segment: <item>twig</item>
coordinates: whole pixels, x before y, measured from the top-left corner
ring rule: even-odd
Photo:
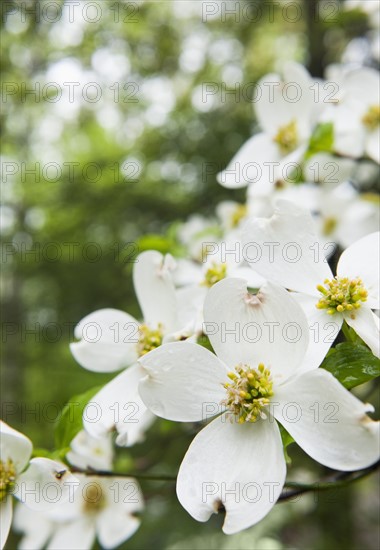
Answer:
[[[311,492],[317,492],[330,490],[338,487],[342,487],[359,480],[369,475],[377,470],[380,466],[380,461],[362,470],[347,472],[336,472],[327,479],[309,484],[305,484],[296,482],[285,482],[285,489],[279,497],[278,502],[283,502],[300,495]],[[83,469],[75,467],[71,467],[71,473],[78,473],[89,476],[114,477],[131,477],[139,480],[154,481],[163,481],[176,482],[176,476],[162,475],[148,475],[131,472],[125,473],[102,470],[96,470],[91,468]]]
[[[311,484],[304,484],[296,482],[286,482],[284,487],[294,489],[291,491],[283,491],[278,500],[280,502],[288,500],[296,496],[310,492],[315,492],[324,491],[339,487],[342,487],[359,480],[369,475],[377,470],[380,466],[380,461],[362,470],[351,472],[337,472],[329,479],[322,481],[318,481]]]

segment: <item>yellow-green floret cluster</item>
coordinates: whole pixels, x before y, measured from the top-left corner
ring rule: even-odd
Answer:
[[[0,502],[3,502],[5,499],[7,494],[11,491],[14,486],[16,474],[15,466],[12,460],[8,459],[6,462],[0,461]]]
[[[296,121],[291,121],[290,123],[280,128],[277,134],[273,139],[274,142],[278,144],[283,154],[287,154],[293,151],[297,147],[298,141],[298,134],[297,125]]]
[[[139,340],[137,346],[137,350],[139,358],[140,357],[158,347],[162,344],[163,336],[163,329],[161,324],[158,325],[157,329],[152,329],[144,324],[139,327]]]
[[[203,286],[211,287],[218,282],[226,278],[227,274],[227,265],[223,263],[212,262],[212,266],[207,269],[204,279],[202,282]]]
[[[87,514],[92,514],[100,512],[106,505],[106,500],[103,489],[98,483],[92,483],[88,485],[84,494],[83,511]]]
[[[363,285],[362,280],[358,278],[351,280],[345,277],[336,277],[333,279],[327,279],[324,281],[324,285],[318,285],[317,288],[322,295],[322,297],[316,305],[317,309],[326,309],[328,314],[332,315],[337,312],[341,313],[347,311],[352,311],[361,307],[361,303],[367,300],[368,293]]]
[[[227,391],[227,397],[222,403],[234,414],[239,423],[250,422],[256,422],[259,417],[265,418],[266,416],[263,409],[269,405],[270,399],[273,395],[273,385],[270,372],[261,362],[256,370],[246,365],[241,364],[235,367],[235,371],[227,374],[231,381],[224,384],[224,386]]]
[[[368,110],[363,117],[362,120],[363,123],[369,131],[374,131],[380,124],[380,106],[376,105],[372,105]]]
[[[243,219],[247,216],[248,212],[248,208],[247,205],[243,204],[238,204],[232,214],[231,219],[231,224],[233,228],[237,227],[241,221]]]

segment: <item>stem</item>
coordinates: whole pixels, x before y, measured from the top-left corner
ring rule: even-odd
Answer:
[[[343,321],[343,323],[341,329],[343,333],[346,340],[346,341],[354,343],[355,341],[352,336],[352,334],[350,330],[350,328],[347,324],[346,321]]]
[[[315,77],[323,77],[324,71],[325,52],[324,41],[324,30],[320,22],[320,7],[319,0],[304,0],[305,16],[307,28],[307,33],[309,41],[309,48],[308,46],[309,55],[308,68],[310,73]]]
[[[70,471],[73,473],[78,473],[89,476],[112,477],[132,477],[136,479],[142,480],[159,481],[176,481],[176,476],[158,475],[148,475],[131,472],[127,473],[107,471],[108,470],[98,470],[90,468],[86,469],[83,469],[75,467],[70,467]]]
[[[378,462],[362,470],[351,472],[337,472],[332,476],[330,480],[320,481],[310,484],[303,484],[295,482],[286,482],[284,487],[293,488],[293,491],[284,491],[279,497],[278,502],[282,502],[305,493],[312,492],[325,491],[334,488],[344,487],[353,482],[360,480],[374,472],[380,467],[380,459]]]
[[[333,488],[342,487],[364,478],[377,470],[380,466],[380,460],[366,469],[350,472],[335,472],[330,478],[323,481],[318,481],[310,484],[306,484],[295,482],[285,482],[285,488],[294,489],[290,491],[283,491],[277,502],[283,502],[305,493],[312,492],[316,492],[329,490]],[[98,470],[89,468],[85,470],[77,467],[71,467],[71,473],[80,473],[89,476],[114,477],[132,477],[139,480],[154,481],[163,481],[176,482],[176,476],[160,475],[144,475],[132,472],[126,473]]]

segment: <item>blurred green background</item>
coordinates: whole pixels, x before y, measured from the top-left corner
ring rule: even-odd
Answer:
[[[150,1],[144,2],[102,1],[73,3],[71,21],[67,2],[59,18],[57,8],[66,2],[3,2],[2,71],[3,94],[2,207],[2,418],[32,438],[36,447],[52,449],[55,412],[71,397],[112,378],[86,371],[78,366],[68,352],[74,325],[86,314],[103,307],[113,307],[140,315],[131,282],[133,242],[142,250],[155,242],[163,252],[170,247],[170,237],[153,241],[142,236],[153,234],[170,235],[171,224],[185,221],[191,213],[212,214],[216,204],[223,199],[244,200],[244,191],[229,191],[217,185],[215,176],[256,128],[251,100],[254,82],[290,58],[307,65],[314,76],[322,76],[325,65],[339,60],[349,40],[364,34],[370,27],[366,15],[358,10],[345,13],[340,2],[244,2]],[[230,538],[222,534],[219,516],[202,525],[193,521],[177,502],[173,482],[143,482],[147,505],[141,529],[122,548],[193,549],[378,549],[378,479],[374,476],[349,487],[277,505],[271,515],[252,529]],[[119,452],[118,467],[174,475],[197,428],[157,421],[148,433],[147,442]],[[289,448],[293,463],[288,473],[292,479],[314,481],[324,473],[294,446]],[[16,548],[18,537],[13,534],[6,548]],[[204,99],[207,82],[215,92]],[[75,89],[75,99],[71,103],[66,91]]]

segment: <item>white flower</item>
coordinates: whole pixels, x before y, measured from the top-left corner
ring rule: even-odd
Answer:
[[[359,194],[351,184],[346,182],[333,189],[307,184],[300,184],[281,191],[281,198],[299,205],[310,210],[316,222],[316,230],[320,241],[326,243],[336,243],[345,249],[359,239],[377,230],[379,226],[379,212],[377,196],[369,194]],[[334,252],[334,247],[326,247],[327,256]]]
[[[359,158],[365,154],[376,162],[380,164],[380,95],[379,72],[372,68],[364,67],[359,69],[350,71],[343,75],[341,83],[343,98],[337,105],[326,110],[322,118],[334,124],[334,151],[340,154],[355,158]]]
[[[78,484],[76,478],[67,470],[66,466],[58,462],[44,458],[34,458],[30,460],[33,446],[30,440],[25,436],[0,420],[0,464],[1,468],[0,475],[0,521],[1,519],[0,545],[2,549],[7,539],[12,520],[12,494],[29,507],[36,510],[45,510],[65,501],[72,495]]]
[[[140,359],[147,376],[140,382],[140,392],[146,405],[157,415],[171,420],[196,422],[219,413],[193,440],[181,465],[177,480],[177,496],[184,507],[197,521],[204,521],[223,507],[226,511],[223,529],[226,534],[235,533],[260,521],[272,508],[281,492],[286,477],[286,467],[278,421],[292,436],[306,453],[327,467],[350,471],[368,466],[378,459],[379,423],[373,422],[365,413],[374,409],[363,404],[345,389],[331,374],[314,364],[312,370],[300,374],[308,343],[308,330],[306,318],[297,304],[285,289],[268,284],[255,296],[248,294],[245,280],[231,278],[220,282],[210,289],[205,304],[204,317],[210,328],[208,334],[216,356],[197,344],[179,342],[166,344]],[[277,331],[263,330],[260,338],[255,340],[253,327],[263,327],[277,322]],[[283,332],[291,324],[298,327],[295,332]]]
[[[181,294],[176,292],[171,274],[174,267],[174,260],[170,255],[164,256],[156,251],[145,251],[137,257],[133,272],[134,287],[144,318],[143,324],[125,312],[114,309],[99,310],[83,318],[75,329],[75,336],[82,341],[71,344],[70,348],[76,360],[85,368],[98,372],[112,372],[127,367],[92,398],[91,403],[86,407],[83,418],[83,423],[87,432],[94,437],[103,437],[115,427],[119,434],[115,442],[122,446],[130,446],[143,439],[145,431],[155,419],[141,401],[137,388],[142,372],[136,362],[139,356],[160,345],[165,338],[174,338],[173,333],[179,338],[184,334],[189,335],[185,329],[185,324],[191,325],[191,318],[180,319],[179,313],[185,310],[181,301]]]
[[[174,268],[174,259],[170,256],[163,257],[158,251],[146,251],[138,256],[134,265],[133,276],[134,287],[143,315],[145,328],[139,333],[141,323],[127,313],[114,309],[102,309],[88,315],[78,323],[75,329],[75,337],[81,341],[70,344],[70,348],[77,362],[86,369],[98,372],[111,372],[119,370],[135,363],[144,344],[143,340],[148,331],[157,331],[163,334],[172,332],[179,329],[179,322],[177,318],[177,303],[174,286],[171,276],[171,272]]]
[[[70,443],[70,450],[66,456],[71,465],[78,467],[76,468],[86,469],[91,468],[97,470],[112,470],[113,454],[113,447],[111,434],[98,438],[91,437],[85,430],[81,430]]]
[[[143,497],[137,481],[131,478],[86,476],[78,474],[80,484],[72,500],[47,513],[37,513],[21,505],[16,509],[15,520],[15,529],[25,535],[20,544],[20,550],[41,550],[47,545],[48,550],[91,550],[96,537],[103,548],[108,549],[115,548],[133,535],[140,526],[140,520],[133,513],[143,511],[144,507]]]
[[[212,220],[198,214],[194,214],[184,223],[180,227],[178,231],[178,237],[181,243],[182,243],[186,246],[189,257],[196,261],[202,261],[203,242],[207,240],[214,240],[220,233],[216,220]]]
[[[308,211],[288,201],[278,201],[276,211],[271,219],[252,219],[246,226],[243,242],[247,248],[252,247],[259,252],[251,264],[254,270],[264,277],[293,291],[293,295],[305,311],[311,327],[310,337],[315,345],[310,347],[310,352],[321,362],[338,333],[344,320],[349,324],[371,349],[375,355],[379,357],[379,333],[374,315],[370,309],[379,309],[379,233],[373,233],[362,238],[345,250],[340,257],[334,277],[318,241],[312,216]]]
[[[251,184],[256,194],[263,195],[270,194],[277,180],[282,178],[283,167],[290,162],[299,163],[303,155],[319,114],[319,104],[315,102],[312,88],[313,80],[302,65],[294,63],[288,63],[284,68],[284,81],[277,74],[268,74],[259,81],[257,88],[259,96],[255,106],[256,115],[263,132],[253,136],[247,141],[229,163],[226,169],[219,174],[217,178],[220,184],[229,188],[237,188]]]

